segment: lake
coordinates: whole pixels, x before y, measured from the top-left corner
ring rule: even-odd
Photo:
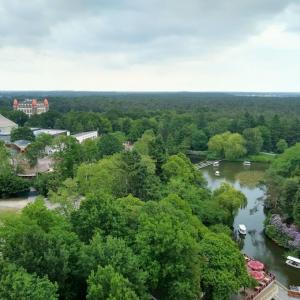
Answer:
[[[209,166],[201,170],[208,183],[209,188],[216,189],[221,183],[225,181],[231,184],[237,189],[243,192],[247,198],[248,203],[246,207],[239,210],[234,222],[234,228],[237,229],[238,224],[245,224],[247,228],[247,234],[244,239],[237,238],[242,252],[265,263],[268,269],[276,276],[277,280],[286,286],[291,285],[300,285],[300,269],[295,269],[285,264],[285,254],[286,250],[278,246],[264,235],[264,221],[266,217],[263,206],[265,194],[265,186],[258,186],[258,182],[263,178],[265,170],[268,168],[268,165],[260,163],[252,163],[250,167],[243,166],[242,162],[221,162],[219,167]],[[220,176],[215,175],[216,170],[220,171]]]

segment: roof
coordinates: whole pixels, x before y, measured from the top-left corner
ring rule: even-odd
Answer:
[[[17,124],[3,116],[3,115],[0,114],[0,127],[16,126],[17,126]]]
[[[11,143],[16,146],[20,149],[22,149],[22,150],[27,148],[27,145],[28,147],[31,143],[30,141],[26,140],[18,140]]]
[[[96,131],[90,131],[86,132],[83,132],[71,135],[74,137],[80,137],[85,136],[91,134],[98,134],[98,132]]]
[[[37,136],[43,133],[46,134],[52,135],[53,136],[61,134],[66,133],[68,134],[68,130],[51,129],[43,129],[37,128],[39,129],[33,128],[30,129],[33,131],[33,132],[35,136]]]

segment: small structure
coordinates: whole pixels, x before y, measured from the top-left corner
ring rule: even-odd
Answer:
[[[257,285],[253,288],[248,288],[242,291],[243,296],[238,299],[255,300],[272,299],[277,293],[277,288],[274,284],[275,280],[275,276],[269,272],[265,269],[265,265],[261,262],[249,257],[245,254],[244,256],[247,268],[249,275],[257,281]]]
[[[98,132],[96,131],[89,131],[87,132],[83,132],[72,135],[79,143],[85,142],[83,141],[87,140],[92,139],[92,140],[97,138],[98,136]]]
[[[220,176],[220,172],[219,171],[215,171],[215,176]]]
[[[18,140],[10,143],[10,147],[15,148],[17,151],[22,153],[26,151],[26,149],[31,143],[31,141],[25,140]]]
[[[18,125],[12,121],[8,119],[2,115],[0,113],[0,136],[3,136],[3,140],[4,140],[10,139],[10,135],[12,130],[18,128]],[[8,138],[5,138],[6,137]]]
[[[31,128],[31,129],[36,138],[38,136],[41,134],[46,134],[50,135],[54,137],[56,136],[63,135],[69,136],[70,135],[70,131],[66,130],[58,129],[49,129],[35,128]]]
[[[245,166],[251,166],[251,162],[249,161],[244,161],[243,164]]]
[[[49,109],[49,103],[47,98],[43,99],[45,100],[38,101],[37,99],[25,99],[24,101],[20,102],[19,100],[15,99],[14,98],[13,104],[13,108],[14,110],[18,110],[23,112],[30,117],[33,115],[40,114],[47,112]]]
[[[122,143],[123,146],[125,151],[132,151],[134,146],[133,145],[130,141],[126,141]]]

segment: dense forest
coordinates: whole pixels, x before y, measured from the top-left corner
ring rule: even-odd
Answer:
[[[300,98],[296,94],[292,97],[282,96],[264,97],[260,96],[254,97],[241,94],[209,93],[98,93],[69,94],[62,96],[49,96],[50,109],[48,113],[32,117],[29,121],[23,114],[10,110],[13,97],[27,97],[36,95],[3,95],[0,102],[0,112],[22,126],[67,129],[73,133],[92,130],[98,130],[101,135],[112,132],[122,132],[128,141],[135,142],[147,130],[153,130],[155,134],[161,135],[167,147],[168,152],[172,154],[189,149],[196,150],[207,150],[209,139],[218,134],[228,132],[241,134],[242,138],[235,136],[234,140],[240,140],[246,151],[242,151],[237,155],[242,157],[245,153],[256,154],[261,151],[280,153],[300,140]],[[216,146],[212,143],[212,156],[225,156],[226,151],[223,146]],[[224,149],[219,151],[215,149]]]
[[[247,201],[244,195],[228,184],[223,184],[213,192],[209,190],[201,172],[197,170],[186,155],[187,150],[195,150],[205,154],[209,158],[242,159],[248,156],[261,157],[262,151],[279,153],[269,170],[268,187],[278,188],[277,183],[288,177],[282,184],[286,187],[278,200],[269,188],[269,206],[292,222],[299,223],[299,177],[300,99],[296,97],[251,97],[243,95],[182,93],[123,94],[109,93],[92,95],[53,95],[49,98],[50,112],[28,118],[23,113],[11,111],[12,96],[4,95],[0,101],[2,113],[21,126],[11,133],[14,140],[25,136],[32,141],[25,155],[32,167],[44,154],[45,146],[51,146],[58,150],[53,155],[54,165],[53,172],[41,174],[31,183],[41,195],[38,200],[28,206],[19,214],[2,219],[0,229],[0,299],[115,299],[188,299],[225,300],[245,287],[256,285],[247,272],[244,258],[232,238],[232,223],[240,207],[244,207]],[[29,185],[16,176],[3,142],[0,146],[0,195],[13,194],[14,189],[27,190]],[[72,133],[97,129],[101,137],[80,144],[71,136],[60,136],[53,138],[44,134],[36,138],[30,133],[29,127],[69,129]],[[133,151],[125,151],[123,145],[126,140],[133,144]],[[53,205],[51,210],[45,205],[44,197]],[[293,206],[287,201],[293,195]]]

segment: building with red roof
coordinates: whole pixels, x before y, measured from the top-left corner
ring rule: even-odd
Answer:
[[[47,98],[46,98],[43,100],[38,101],[37,99],[25,99],[24,101],[20,101],[16,99],[14,99],[13,104],[13,108],[14,110],[18,110],[23,112],[30,117],[33,115],[40,114],[47,112],[49,109],[49,103]]]

